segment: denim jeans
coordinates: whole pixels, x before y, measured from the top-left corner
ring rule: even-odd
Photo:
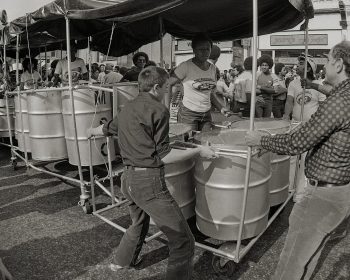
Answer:
[[[132,225],[127,230],[121,240],[115,258],[116,264],[123,266],[129,266],[134,264],[140,252],[148,230],[150,218],[151,217],[160,230],[168,237],[169,255],[166,277],[166,280],[190,280],[193,267],[194,243],[194,238],[184,217],[178,205],[167,189],[164,176],[164,168],[152,168],[144,170],[136,170],[126,169],[122,176],[122,192],[130,202],[129,206],[129,210],[132,221]]]
[[[206,112],[198,112],[192,111],[186,107],[181,103],[179,109],[177,119],[178,122],[187,124],[191,126],[191,130],[200,131],[210,131],[212,127],[212,119],[210,110]]]
[[[272,109],[272,97],[270,96],[266,97],[263,97],[264,101],[265,102],[261,102],[257,101],[256,104],[255,113],[257,118],[269,118],[271,117]]]
[[[272,111],[274,118],[282,118],[284,114],[285,104],[285,100],[273,99],[272,110]]]
[[[329,188],[312,186],[308,182],[305,196],[300,202],[295,204],[289,219],[289,229],[281,256],[272,280],[289,280],[310,279],[323,249],[331,234],[350,214],[350,184],[342,186],[338,186]]]

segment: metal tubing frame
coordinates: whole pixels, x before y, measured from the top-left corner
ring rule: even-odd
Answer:
[[[71,56],[70,33],[70,26],[69,19],[66,15],[65,18],[66,27],[67,61],[67,66],[69,75],[68,76],[69,89],[68,89],[70,96],[71,100],[72,118],[74,134],[74,141],[76,153],[77,153],[78,169],[80,184],[81,193],[79,202],[80,206],[84,206],[85,202],[90,198],[89,194],[87,192],[85,184],[83,178],[82,167],[81,163],[79,145],[78,143],[77,128],[75,113],[74,97],[73,90],[71,71]]]

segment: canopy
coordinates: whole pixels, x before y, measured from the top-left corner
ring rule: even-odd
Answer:
[[[118,56],[124,55],[134,51],[143,45],[160,39],[166,32],[176,37],[189,39],[199,32],[206,32],[214,41],[222,41],[250,37],[252,36],[253,9],[251,0],[57,0],[46,5],[34,12],[11,22],[10,32],[20,34],[22,48],[25,50],[27,46],[27,38],[29,38],[29,45],[36,48],[46,46],[48,50],[57,48],[58,44],[66,39],[65,27],[66,23],[65,18],[69,18],[70,24],[71,38],[77,40],[86,40],[87,36],[92,38],[91,48],[106,54],[108,49],[110,38],[112,38],[109,55]],[[311,0],[259,0],[258,5],[259,35],[271,33],[291,28],[295,26],[305,18],[313,16]],[[112,26],[114,30],[112,35]]]

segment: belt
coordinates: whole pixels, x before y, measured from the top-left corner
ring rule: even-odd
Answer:
[[[312,179],[308,179],[308,181],[311,186],[324,187],[330,188],[334,187],[343,186],[349,184],[350,182],[338,183],[330,183],[322,181],[320,181]]]
[[[133,170],[138,171],[150,169],[145,167],[139,167],[131,166],[127,165],[129,166],[125,166],[125,169],[129,170]]]

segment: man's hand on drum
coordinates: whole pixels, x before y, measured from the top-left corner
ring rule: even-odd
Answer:
[[[224,107],[223,107],[220,112],[221,112],[221,114],[225,115],[227,117],[231,116],[232,114],[233,116],[233,112],[228,109]]]
[[[103,125],[101,125],[99,126],[94,128],[92,127],[87,129],[87,137],[90,138],[94,136],[102,136],[104,135],[103,130]]]
[[[261,137],[265,135],[266,135],[266,133],[259,131],[249,131],[246,133],[245,140],[247,145],[250,146],[258,146],[260,145]]]
[[[216,158],[219,156],[215,153],[215,149],[207,145],[203,145],[205,146],[200,146],[200,150],[199,155],[202,157],[210,159]]]

